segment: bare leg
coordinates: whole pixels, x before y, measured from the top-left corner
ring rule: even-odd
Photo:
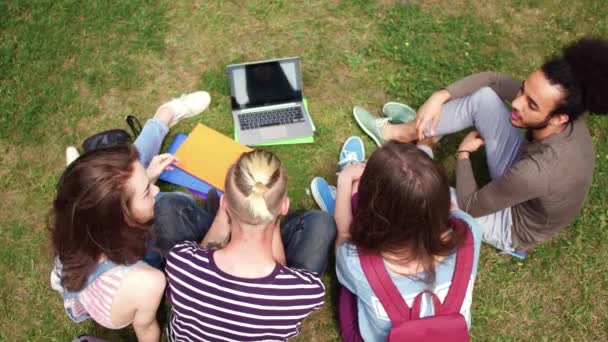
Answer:
[[[168,106],[162,106],[157,109],[157,110],[153,118],[161,122],[162,123],[167,127],[169,127],[169,125],[173,118],[175,114],[173,109],[172,109]]]
[[[417,134],[415,125],[415,121],[403,124],[391,124],[387,123],[384,127],[382,132],[385,140],[395,140],[401,142],[412,142],[417,138]]]

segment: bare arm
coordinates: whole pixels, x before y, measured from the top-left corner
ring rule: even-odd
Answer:
[[[335,248],[337,249],[339,245],[347,241],[350,236],[349,230],[353,219],[352,212],[351,195],[352,197],[352,182],[348,180],[340,182],[340,178],[338,178],[338,183],[336,195],[336,199],[334,213],[334,217],[337,229],[337,235],[335,243]]]
[[[350,164],[345,167],[343,171],[339,173],[338,180],[334,213],[334,218],[336,222],[337,230],[337,235],[335,244],[335,248],[349,239],[350,235],[350,226],[353,220],[351,199],[353,190],[353,182],[358,181],[360,178],[364,170],[365,164]]]
[[[160,328],[156,319],[156,315],[166,284],[166,280],[164,274],[157,270],[146,267],[146,270],[138,270],[129,275],[131,283],[128,290],[129,296],[136,307],[133,322],[133,327],[139,342],[156,342],[160,340]]]
[[[136,325],[134,321],[133,327],[139,342],[155,342],[160,340],[160,328],[158,323],[155,318],[153,321],[149,321],[149,323]]]

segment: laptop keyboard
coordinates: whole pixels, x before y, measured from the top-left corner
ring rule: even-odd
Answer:
[[[266,111],[242,114],[238,115],[239,122],[241,130],[248,130],[257,128],[305,122],[304,116],[300,107],[293,107],[289,108],[285,108]]]

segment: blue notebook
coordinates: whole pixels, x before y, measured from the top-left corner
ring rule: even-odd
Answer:
[[[177,185],[196,191],[198,193],[206,194],[213,187],[207,183],[176,167],[171,170],[166,170],[162,172],[159,178],[162,181]],[[185,133],[177,133],[166,152],[174,154],[175,152],[185,140],[189,136]],[[216,189],[219,195],[223,194],[223,192]]]

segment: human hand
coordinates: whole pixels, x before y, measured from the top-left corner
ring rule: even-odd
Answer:
[[[146,171],[149,179],[153,184],[157,180],[161,173],[165,170],[172,170],[171,164],[176,164],[179,162],[178,158],[168,153],[164,153],[166,154],[161,154],[153,157]]]
[[[484,145],[484,141],[480,134],[476,131],[472,131],[467,134],[461,143],[458,149],[458,151],[467,151],[471,153],[475,152],[476,151],[483,145]]]
[[[447,90],[443,89],[436,92],[426,100],[424,104],[419,109],[417,113],[416,124],[416,129],[419,141],[427,137],[424,132],[430,123],[430,132],[429,136],[433,136],[440,120],[441,112],[444,103],[451,97]]]
[[[365,163],[352,163],[345,166],[342,171],[338,173],[338,182],[346,181],[351,183],[360,179],[364,171],[365,167]]]

